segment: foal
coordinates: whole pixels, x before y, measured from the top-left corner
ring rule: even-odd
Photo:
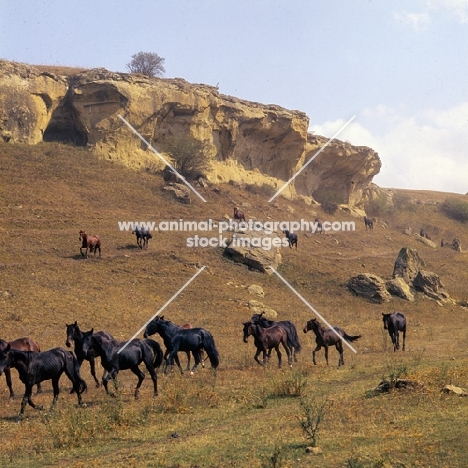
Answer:
[[[328,347],[334,345],[339,353],[340,355],[338,363],[338,366],[344,365],[343,349],[342,338],[348,342],[352,342],[355,341],[361,337],[361,335],[353,336],[348,335],[344,330],[337,326],[333,327],[335,331],[332,329],[324,329],[317,319],[310,319],[302,331],[306,333],[310,330],[312,330],[316,336],[316,343],[317,345],[315,349],[312,353],[314,366],[316,364],[315,353],[324,346],[326,362],[328,366]]]

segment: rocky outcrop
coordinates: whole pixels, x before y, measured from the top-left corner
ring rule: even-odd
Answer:
[[[426,265],[424,260],[420,256],[416,249],[409,247],[403,247],[400,251],[394,265],[393,278],[402,277],[407,283],[411,283],[421,269],[425,269]]]
[[[372,302],[381,303],[389,301],[391,297],[386,288],[386,285],[384,280],[378,276],[370,273],[363,273],[349,279],[347,283],[348,288],[355,294],[361,297],[363,297]]]
[[[403,278],[397,277],[386,282],[386,288],[389,293],[394,296],[413,302],[414,300],[414,296],[410,289],[409,285],[405,282]]]
[[[165,141],[176,136],[189,137],[204,144],[206,156],[213,162],[206,176],[211,183],[235,182],[262,185],[266,184],[277,190],[314,156],[328,139],[308,133],[309,119],[303,112],[246,101],[220,94],[217,88],[205,85],[191,84],[181,79],[158,79],[135,74],[113,73],[103,69],[88,70],[65,79],[29,66],[0,61],[0,97],[0,133],[5,141],[35,143],[42,141],[61,141],[90,146],[100,157],[117,161],[133,168],[155,167],[162,171],[165,165],[125,123],[123,118],[152,146],[158,150],[163,147]],[[380,158],[371,148],[353,146],[335,139],[281,194],[289,197],[321,195],[352,206],[361,204],[363,192],[380,169]]]

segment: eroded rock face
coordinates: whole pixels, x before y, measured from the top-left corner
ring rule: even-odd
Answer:
[[[426,265],[425,262],[419,254],[415,248],[409,247],[403,247],[400,251],[394,265],[393,278],[402,277],[407,283],[411,283],[417,275],[419,271],[425,269]]]
[[[386,286],[387,290],[391,295],[396,296],[409,301],[412,302],[414,301],[414,296],[410,289],[409,285],[405,282],[403,278],[399,277],[393,279],[386,282]]]
[[[349,279],[347,285],[352,292],[357,295],[363,297],[372,302],[381,303],[389,301],[391,297],[386,288],[386,284],[384,280],[378,276],[370,273],[363,273]]]
[[[235,182],[260,185],[266,184],[278,191],[329,139],[308,133],[309,119],[303,112],[246,101],[220,94],[217,88],[206,85],[191,84],[181,79],[158,79],[136,74],[113,73],[103,69],[86,70],[66,80],[25,65],[0,62],[1,77],[0,82],[0,133],[4,140],[14,142],[64,141],[92,147],[100,157],[117,161],[133,168],[151,167],[162,171],[165,165],[125,123],[124,118],[155,150],[160,150],[167,139],[179,136],[189,137],[203,143],[207,155],[212,161],[211,170],[205,175],[211,183]],[[380,169],[381,163],[377,153],[366,147],[357,147],[335,140],[281,193],[287,197],[312,196],[316,193],[329,194],[352,206],[362,203],[362,193]]]

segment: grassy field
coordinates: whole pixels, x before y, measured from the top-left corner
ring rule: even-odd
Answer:
[[[357,231],[318,235],[299,233],[299,250],[282,249],[281,275],[333,325],[339,325],[350,334],[364,335],[354,344],[357,354],[345,347],[345,366],[338,368],[338,352],[330,349],[330,365],[326,367],[322,350],[315,367],[312,363],[313,338],[300,331],[313,314],[278,278],[252,271],[225,258],[221,248],[187,248],[185,232],[155,232],[147,251],[139,250],[131,233],[118,230],[118,221],[220,220],[241,204],[248,217],[263,220],[313,220],[316,213],[326,220],[353,220],[341,211],[332,217],[311,206],[278,198],[270,205],[261,190],[248,190],[229,185],[200,189],[208,204],[195,197],[191,205],[177,204],[163,189],[162,177],[148,172],[135,172],[94,157],[89,151],[51,143],[32,146],[0,144],[0,308],[1,339],[31,336],[45,349],[65,345],[65,324],[77,321],[82,329],[106,330],[119,339],[128,339],[205,264],[208,268],[164,310],[163,315],[176,323],[189,322],[212,331],[222,360],[216,374],[208,367],[194,373],[159,375],[160,396],[152,399],[150,378],[144,380],[140,401],[133,400],[134,375],[127,371],[120,373],[118,399],[107,398],[103,389],[94,387],[87,362],[81,370],[89,388],[83,396],[88,408],[77,408],[66,377],[61,380],[62,392],[54,412],[26,409],[26,420],[16,423],[23,388],[14,370],[15,399],[10,402],[3,376],[0,380],[0,466],[129,467],[443,467],[468,466],[468,399],[440,393],[445,384],[468,387],[468,348],[467,309],[456,305],[439,306],[435,301],[418,296],[414,304],[395,298],[388,304],[372,304],[351,295],[344,285],[349,277],[367,271],[389,280],[400,248],[414,246],[427,263],[427,269],[437,273],[454,299],[468,301],[468,254],[440,248],[432,249],[401,232],[409,226],[418,231],[423,226],[437,242],[460,237],[463,248],[468,242],[468,227],[442,215],[439,204],[418,204],[386,214],[387,229],[378,221],[373,233],[365,232],[363,221],[357,220]],[[297,325],[303,349],[292,369],[278,369],[274,358],[264,370],[254,362],[254,342],[242,342],[242,323],[253,314],[247,302],[257,299]],[[383,331],[381,314],[398,310],[408,317],[407,352],[393,352],[389,336]],[[85,260],[79,254],[78,230],[99,234],[103,244],[102,257]],[[371,391],[382,381],[404,376],[421,382],[422,388],[376,395]],[[309,428],[318,422],[317,437],[318,454],[305,451],[311,443],[301,425],[309,414]],[[414,198],[443,202],[448,195],[442,193],[401,191]],[[52,399],[50,382],[34,400],[48,408]],[[252,297],[246,288],[252,284],[263,286],[265,298]]]

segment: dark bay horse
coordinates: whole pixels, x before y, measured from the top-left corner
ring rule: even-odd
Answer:
[[[366,232],[369,228],[370,231],[373,231],[374,224],[374,220],[372,218],[368,218],[366,215],[364,218],[365,228],[366,226]]]
[[[120,370],[130,370],[138,377],[138,381],[135,391],[135,399],[139,398],[139,390],[146,375],[139,368],[139,364],[144,363],[152,379],[154,389],[153,396],[158,396],[157,381],[157,377],[155,368],[160,366],[162,362],[162,351],[158,343],[153,340],[149,340],[133,339],[119,354],[118,351],[128,342],[122,341],[118,341],[111,337],[103,336],[96,333],[91,330],[83,333],[83,342],[82,349],[84,353],[94,350],[101,359],[102,365],[107,372],[102,381],[106,392],[112,396],[108,388],[108,382],[112,379],[117,388],[116,377]]]
[[[286,351],[289,366],[292,367],[292,362],[290,349],[287,342],[287,333],[285,329],[276,325],[266,328],[263,327],[257,323],[250,321],[243,323],[243,341],[247,344],[249,335],[254,337],[254,343],[257,349],[257,351],[254,357],[258,364],[265,366],[267,358],[270,356],[272,348],[276,350],[278,359],[278,367],[281,368],[282,364],[282,356],[279,348],[281,344]],[[258,357],[263,352],[263,359],[261,362]]]
[[[174,359],[182,374],[183,372],[176,354],[180,351],[185,352],[191,352],[195,361],[192,371],[193,373],[201,362],[200,354],[202,350],[206,351],[211,364],[212,368],[216,369],[219,365],[219,356],[214,339],[210,332],[202,328],[195,328],[185,329],[176,325],[162,316],[155,318],[149,322],[145,329],[144,336],[145,338],[156,333],[162,337],[166,350],[167,359],[166,360],[166,373],[169,366],[173,365]]]
[[[146,227],[143,227],[135,226],[132,231],[133,232],[131,233],[136,235],[136,240],[137,244],[140,248],[141,249],[146,248],[147,250],[148,246],[148,239],[152,239],[152,235]]]
[[[25,386],[25,392],[21,404],[20,417],[23,416],[26,404],[34,408],[41,409],[43,408],[34,404],[31,398],[32,390],[33,386],[45,380],[52,380],[53,390],[54,396],[52,406],[54,406],[58,398],[59,392],[59,380],[64,372],[70,380],[77,395],[79,405],[83,406],[82,393],[87,390],[86,382],[80,377],[78,363],[72,353],[62,348],[54,348],[44,352],[14,351],[8,343],[0,339],[0,376],[6,368],[15,367],[18,371],[21,380]]]
[[[295,245],[297,251],[298,238],[296,233],[292,233],[287,230],[284,230],[283,232],[288,240],[289,246],[291,248]]]
[[[297,362],[297,358],[296,354],[300,352],[302,348],[300,343],[298,337],[297,331],[295,325],[290,321],[275,321],[267,320],[264,316],[263,318],[263,313],[253,315],[250,320],[254,323],[257,323],[263,327],[268,328],[274,326],[279,326],[285,329],[287,333],[287,342],[295,362]]]
[[[338,334],[338,335],[331,329],[325,329],[315,318],[308,321],[304,327],[303,332],[306,333],[310,330],[312,330],[316,336],[316,347],[312,353],[314,366],[316,363],[315,354],[324,346],[326,362],[328,366],[328,347],[334,345],[339,353],[340,357],[339,356],[338,366],[344,365],[343,348],[342,340],[339,336],[341,336],[345,341],[352,342],[358,340],[362,335],[350,336],[344,330],[337,326],[333,327]]]
[[[88,250],[96,256],[96,251],[99,251],[99,258],[101,255],[101,243],[100,238],[96,235],[87,235],[84,230],[79,230],[79,239],[82,243],[80,250],[81,255],[88,258]],[[83,253],[83,249],[85,249],[85,253]]]
[[[21,351],[40,352],[40,348],[38,344],[33,340],[29,338],[22,337],[6,343],[10,345],[10,349]],[[14,397],[14,392],[12,387],[11,372],[9,368],[5,368],[4,373],[5,371],[6,382],[9,389],[10,395],[10,399]],[[38,382],[37,387],[37,393],[42,393],[41,385]]]
[[[76,320],[75,323],[70,325],[66,324],[66,340],[65,345],[70,348],[74,343],[74,350],[80,369],[84,360],[88,361],[90,365],[91,374],[94,379],[96,383],[96,387],[100,387],[100,383],[96,376],[95,369],[95,358],[99,356],[94,349],[90,350],[86,353],[83,352],[83,333],[80,329]],[[109,338],[113,338],[111,335],[104,331],[99,331],[94,334],[105,336]]]
[[[239,208],[235,207],[234,208],[234,220],[245,221],[246,221],[245,218],[244,212],[237,209]]]
[[[394,351],[399,350],[399,332],[401,331],[403,335],[403,345],[402,350],[405,351],[406,325],[406,319],[403,313],[399,312],[396,312],[391,314],[386,314],[382,313],[383,318],[384,329],[388,330],[388,332],[392,340],[394,347]]]
[[[321,235],[324,231],[323,230],[323,220],[319,219],[320,218],[315,218],[315,227],[313,233],[315,232],[319,232]]]

